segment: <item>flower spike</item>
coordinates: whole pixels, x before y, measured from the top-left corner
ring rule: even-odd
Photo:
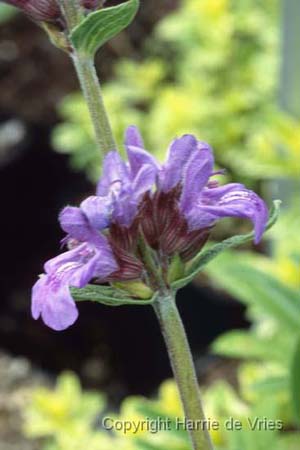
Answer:
[[[255,244],[259,242],[265,229],[268,218],[268,211],[263,199],[240,183],[231,183],[221,186],[211,178],[215,176],[213,152],[210,146],[191,135],[186,135],[174,140],[170,145],[166,162],[161,164],[145,150],[142,138],[137,128],[129,127],[124,138],[129,162],[124,162],[117,151],[110,151],[104,160],[103,175],[98,183],[96,195],[88,197],[79,207],[66,206],[58,217],[62,228],[67,234],[63,241],[69,250],[47,262],[44,267],[45,273],[33,287],[32,300],[32,313],[34,318],[41,316],[46,324],[56,330],[62,330],[73,324],[77,318],[78,312],[69,290],[85,287],[90,281],[97,284],[110,283],[114,288],[123,290],[134,297],[133,286],[138,299],[141,292],[157,292],[162,284],[169,285],[168,272],[175,260],[183,266],[197,255],[205,244],[214,225],[223,217],[236,217],[248,219],[253,223]]]

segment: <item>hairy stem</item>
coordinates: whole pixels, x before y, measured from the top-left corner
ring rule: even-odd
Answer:
[[[113,135],[112,129],[107,115],[97,74],[95,69],[93,60],[89,57],[81,55],[74,51],[72,55],[72,59],[80,82],[81,88],[88,106],[95,133],[96,141],[103,155],[117,148]]]
[[[159,321],[164,339],[166,344],[174,375],[176,380],[182,403],[186,419],[188,423],[193,425],[189,431],[194,450],[212,450],[213,448],[207,428],[207,422],[204,414],[194,366],[186,334],[176,304],[174,295],[169,292],[159,295],[154,304],[154,308]]]
[[[79,0],[59,0],[60,6],[62,10],[64,17],[65,17],[68,29],[70,31],[77,25],[78,25],[82,18],[81,10],[80,7]]]
[[[110,123],[106,112],[99,80],[97,74],[94,63],[94,58],[79,52],[71,46],[70,55],[74,65],[84,97],[88,107],[94,130],[97,144],[100,150],[103,155],[117,148]],[[78,0],[60,0],[61,7],[67,24],[69,37],[71,32],[80,22],[83,18]]]

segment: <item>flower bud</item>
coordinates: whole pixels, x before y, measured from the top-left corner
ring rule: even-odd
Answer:
[[[16,7],[23,11],[28,17],[37,22],[41,22],[49,24],[55,24],[60,26],[60,28],[64,28],[64,19],[62,15],[58,0],[3,0],[4,2]],[[88,11],[98,10],[103,5],[104,1],[100,0],[81,0],[80,3],[82,7]]]
[[[56,0],[3,0],[7,3],[20,9],[33,20],[39,22],[54,23],[58,23],[61,18],[61,12],[58,4]]]

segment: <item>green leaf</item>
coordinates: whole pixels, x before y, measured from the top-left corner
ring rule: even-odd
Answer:
[[[293,431],[291,432],[287,431],[283,432],[285,433],[281,433],[278,439],[278,443],[279,445],[278,450],[298,450],[299,448],[300,437],[300,433]]]
[[[276,376],[269,376],[264,379],[261,380],[253,383],[250,387],[253,391],[257,391],[263,393],[263,394],[268,393],[272,395],[279,393],[285,392],[287,390],[289,383],[289,377],[286,375],[281,375]]]
[[[105,8],[90,14],[76,27],[74,29],[71,34],[71,40],[75,48],[80,52],[90,56],[94,56],[98,49],[128,26],[134,18],[138,10],[139,4],[139,0],[129,0],[128,2],[117,5],[119,6]]]
[[[153,303],[154,298],[147,300],[133,299],[125,294],[121,291],[107,286],[95,285],[88,285],[84,288],[79,289],[77,288],[72,288],[71,293],[75,301],[92,301],[104,304],[108,306],[136,305],[148,305]]]
[[[282,353],[276,346],[272,346],[270,340],[266,339],[262,339],[244,330],[240,330],[236,331],[231,331],[224,334],[219,337],[213,342],[212,347],[213,352],[220,355],[230,357],[247,359],[252,358],[262,360],[281,360]]]
[[[165,450],[165,444],[160,445],[156,443],[154,443],[146,442],[144,439],[140,438],[136,438],[136,442],[139,450]]]
[[[294,331],[300,334],[300,299],[298,291],[286,285],[269,274],[256,269],[250,265],[241,261],[241,258],[234,259],[231,254],[220,257],[221,262],[216,261],[206,270],[219,285],[234,297],[247,304],[256,305],[267,313],[277,321],[281,326]]]
[[[14,15],[18,13],[18,11],[16,8],[6,4],[0,4],[0,24],[1,24],[11,19]]]
[[[299,339],[296,346],[293,357],[291,371],[291,394],[292,402],[294,410],[295,418],[298,424],[300,424],[300,339]]]
[[[206,250],[200,252],[192,261],[188,268],[187,273],[185,277],[173,283],[172,286],[175,290],[181,288],[193,280],[196,275],[203,270],[204,267],[212,260],[222,252],[227,249],[239,246],[253,240],[254,238],[254,232],[252,232],[247,234],[234,236],[223,241]],[[266,231],[274,225],[278,219],[281,201],[276,199],[273,204],[272,208],[270,212],[270,217],[266,227]]]

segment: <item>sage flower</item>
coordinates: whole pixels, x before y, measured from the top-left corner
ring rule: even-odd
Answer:
[[[178,252],[186,261],[199,251],[198,241],[199,245],[203,245],[208,236],[211,229],[222,217],[235,217],[248,219],[252,221],[255,232],[255,244],[260,241],[268,219],[268,210],[266,204],[257,194],[238,183],[230,183],[222,186],[213,178],[221,172],[214,172],[214,160],[212,148],[206,143],[199,141],[192,135],[186,135],[173,141],[169,148],[166,162],[161,165],[144,149],[143,142],[139,132],[136,127],[130,127],[127,132],[126,143],[129,162],[137,171],[141,165],[151,165],[157,169],[157,178],[155,191],[144,197],[142,206],[141,226],[150,245],[161,250],[169,255]]]
[[[47,262],[44,267],[45,272],[33,287],[32,300],[32,314],[36,320],[40,315],[46,324],[56,330],[62,330],[73,324],[78,316],[77,308],[70,293],[70,287],[81,288],[91,282],[102,284],[119,282],[139,281],[150,287],[154,291],[160,289],[148,270],[147,264],[141,251],[141,243],[147,246],[156,254],[157,270],[159,265],[164,267],[166,274],[174,256],[179,256],[183,264],[191,259],[201,250],[208,238],[211,230],[219,220],[225,217],[236,217],[250,220],[254,226],[255,244],[260,241],[268,219],[268,210],[264,202],[257,194],[238,183],[220,185],[215,178],[221,172],[215,172],[213,152],[210,146],[191,135],[185,135],[173,141],[169,148],[166,162],[161,164],[149,153],[145,150],[141,136],[136,127],[129,127],[126,133],[125,145],[129,162],[124,162],[116,150],[109,152],[104,160],[103,173],[97,186],[96,195],[88,197],[77,207],[66,206],[60,214],[59,219],[66,236],[62,242],[68,246],[68,251]]]
[[[62,330],[73,324],[77,318],[78,314],[76,306],[71,296],[69,288],[71,286],[80,288],[85,286],[94,276],[103,279],[118,267],[106,238],[91,227],[83,213],[77,208],[66,207],[60,216],[60,222],[62,227],[68,234],[65,240],[69,247],[68,251],[48,261],[44,267],[45,272],[36,283],[33,288],[32,295],[32,315],[36,319],[41,315],[43,322],[55,330]]]

